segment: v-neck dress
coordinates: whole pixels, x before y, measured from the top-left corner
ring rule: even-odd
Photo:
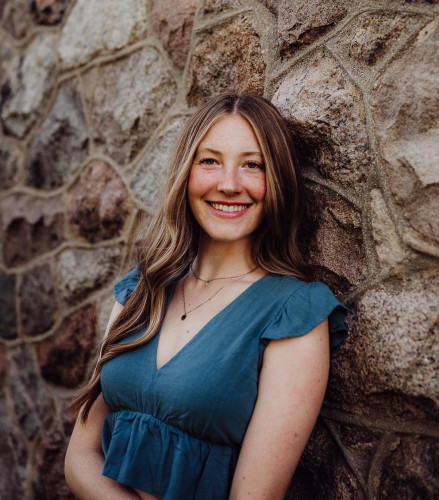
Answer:
[[[121,483],[150,493],[163,500],[227,500],[241,445],[255,406],[258,392],[258,379],[265,347],[271,339],[303,336],[328,317],[331,348],[341,342],[346,336],[345,318],[346,310],[337,300],[327,286],[319,282],[305,283],[290,277],[275,275],[267,275],[254,283],[213,318],[173,357],[158,370],[156,364],[159,333],[145,345],[117,356],[103,365],[101,375],[101,386],[104,399],[111,409],[105,420],[102,435],[102,442],[105,458],[103,474]],[[139,271],[136,267],[115,285],[115,299],[124,305],[139,281]],[[167,285],[168,304],[178,277]],[[144,329],[122,341],[131,341],[141,336]]]

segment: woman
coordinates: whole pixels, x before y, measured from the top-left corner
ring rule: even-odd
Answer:
[[[295,155],[289,131],[276,109],[265,98],[247,95],[229,95],[212,98],[189,119],[176,146],[162,206],[149,230],[141,263],[115,286],[116,299],[100,358],[91,381],[73,402],[73,410],[80,412],[66,456],[66,479],[78,498],[190,500],[229,499],[283,499],[290,480],[319,413],[328,379],[329,348],[345,338],[344,309],[324,284],[308,282],[303,262],[297,250],[296,239],[300,203]]]

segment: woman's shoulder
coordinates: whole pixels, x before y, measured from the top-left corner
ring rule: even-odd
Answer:
[[[306,282],[291,276],[267,275],[268,288],[267,293],[273,293],[282,303],[274,323],[263,338],[270,339],[276,339],[303,335],[307,333],[324,320],[328,319],[332,347],[340,343],[345,337],[347,333],[345,322],[347,311],[346,307],[337,299],[332,291],[326,284],[317,281]]]
[[[140,265],[137,265],[126,274],[118,281],[114,284],[114,294],[116,301],[123,305],[125,305],[131,295],[137,286],[139,282],[140,278]]]

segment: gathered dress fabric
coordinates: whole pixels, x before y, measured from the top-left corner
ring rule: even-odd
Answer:
[[[327,286],[320,282],[306,283],[291,277],[268,274],[254,283],[209,321],[184,347],[158,370],[156,360],[160,332],[147,344],[119,355],[103,365],[101,375],[101,386],[104,399],[111,411],[106,417],[102,433],[102,442],[105,459],[103,474],[123,484],[148,492],[163,500],[224,500],[228,498],[241,445],[255,406],[258,392],[258,381],[264,350],[271,340],[305,335],[325,319],[329,319],[330,343],[333,348],[346,337],[345,316],[347,310],[337,300]],[[140,274],[136,267],[115,285],[115,299],[124,305],[137,285]],[[176,276],[166,287],[168,305],[176,283],[181,276]],[[144,333],[144,329],[121,341],[129,342],[138,338]]]

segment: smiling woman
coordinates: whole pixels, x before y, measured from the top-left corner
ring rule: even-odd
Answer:
[[[203,232],[204,240],[210,239],[218,241],[240,241],[241,245],[249,247],[241,251],[249,251],[251,244],[251,235],[262,222],[266,189],[265,171],[262,154],[256,137],[249,123],[238,114],[224,116],[214,124],[200,143],[191,169],[188,186],[188,200],[193,215]]]
[[[188,120],[175,149],[163,203],[145,239],[144,255],[138,266],[115,285],[115,303],[95,373],[71,406],[79,415],[66,456],[66,479],[78,498],[192,500],[282,499],[319,413],[328,378],[329,350],[345,338],[345,309],[323,283],[310,283],[296,243],[301,204],[297,164],[290,132],[273,104],[261,97],[248,95],[225,95],[209,100]]]

